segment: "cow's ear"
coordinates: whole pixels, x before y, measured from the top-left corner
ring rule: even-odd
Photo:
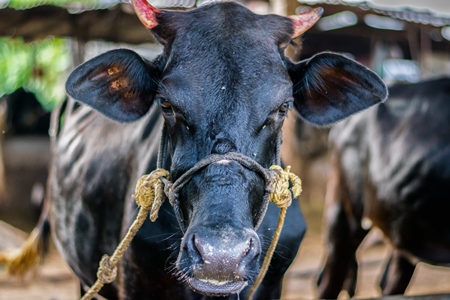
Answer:
[[[311,58],[290,66],[288,71],[293,83],[293,88],[294,106],[303,119],[316,125],[329,125],[345,118],[348,116],[385,100],[387,96],[387,90],[385,85],[381,79],[372,71],[360,64],[341,55],[332,53],[321,53]]]
[[[153,102],[154,96],[156,92],[158,79],[158,69],[149,62],[144,60],[136,53],[130,50],[122,49],[107,52],[84,63],[75,69],[70,75],[66,83],[66,89],[68,94],[75,99],[80,101],[94,108],[110,118],[120,122],[131,122],[138,119],[147,113]]]

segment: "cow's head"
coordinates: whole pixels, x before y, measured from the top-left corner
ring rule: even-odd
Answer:
[[[169,134],[172,177],[176,179],[203,158],[211,154],[237,152],[255,160],[265,168],[279,160],[278,143],[283,122],[292,105],[300,116],[313,124],[328,125],[381,101],[387,96],[385,86],[376,75],[364,67],[340,55],[329,53],[320,54],[308,60],[295,64],[284,56],[284,49],[293,39],[314,24],[321,12],[316,10],[294,17],[255,14],[239,4],[224,2],[209,4],[187,12],[157,10],[142,0],[134,0],[134,6],[141,20],[164,46],[164,51],[155,62],[146,61],[130,50],[116,50],[101,55],[78,67],[67,80],[67,91],[72,97],[93,107],[112,119],[122,122],[132,122],[145,115],[153,103],[160,106]],[[261,246],[255,227],[259,221],[265,187],[263,178],[234,161],[222,160],[203,169],[181,190],[180,201],[187,229],[180,248],[177,266],[194,290],[210,295],[224,295],[238,292],[250,281],[254,280],[259,269]]]

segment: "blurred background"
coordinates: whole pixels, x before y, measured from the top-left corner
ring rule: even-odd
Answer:
[[[34,226],[39,216],[46,190],[47,171],[50,158],[50,139],[49,134],[50,112],[66,99],[64,83],[71,70],[80,63],[98,54],[117,47],[131,48],[148,59],[155,58],[162,49],[135,16],[131,4],[113,0],[89,0],[81,1],[59,0],[0,0],[0,250],[20,245],[26,235]],[[446,0],[376,0],[370,1],[348,0],[251,0],[240,2],[256,13],[289,15],[320,6],[324,8],[324,15],[318,23],[285,51],[292,60],[302,60],[322,51],[340,52],[366,65],[380,75],[387,84],[398,82],[413,82],[450,73],[450,2]],[[285,124],[282,154],[283,158],[303,180],[303,192],[300,201],[309,225],[309,230],[295,262],[286,277],[283,299],[311,299],[317,297],[315,283],[322,261],[324,246],[321,234],[322,213],[328,169],[327,142],[328,129],[316,128],[290,117]],[[0,299],[78,299],[78,283],[54,248],[38,273],[20,281],[4,277],[0,268]],[[361,270],[356,297],[363,298],[379,297],[378,281],[389,250],[378,233],[373,231],[367,238],[358,254]],[[450,294],[450,270],[420,264],[406,295]],[[200,5],[207,1],[184,0],[154,0],[151,4],[159,8],[186,9]]]

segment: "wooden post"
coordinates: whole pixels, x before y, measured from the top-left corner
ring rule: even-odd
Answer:
[[[420,43],[419,41],[418,34],[417,25],[413,24],[408,24],[407,33],[407,37],[411,56],[412,60],[416,61],[420,66],[421,67]],[[422,74],[422,69],[421,72]]]
[[[285,15],[287,14],[286,5],[286,0],[270,0],[270,9],[271,13],[279,15]]]
[[[77,67],[79,65],[84,62],[85,56],[85,41],[80,39],[75,38],[70,40],[71,44],[72,51],[72,55],[73,59],[72,60],[73,68]],[[73,110],[75,104],[75,100],[70,97],[69,96],[65,110],[65,119],[68,120]],[[56,131],[52,133],[56,135]],[[64,122],[63,127],[65,127],[65,123]]]
[[[5,176],[6,176],[5,172],[4,157],[3,153],[4,133],[5,129],[6,131],[7,110],[7,106],[6,97],[8,96],[4,96],[4,98],[0,100],[0,154],[0,194],[4,195],[6,192]],[[5,198],[1,197],[0,198],[0,202]]]
[[[432,50],[431,39],[425,26],[421,25],[420,28],[420,59],[421,79],[428,78],[431,74],[431,62]]]

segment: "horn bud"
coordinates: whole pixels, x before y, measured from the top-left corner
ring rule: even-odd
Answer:
[[[291,38],[295,38],[300,36],[301,35],[313,26],[320,18],[323,12],[323,8],[319,7],[306,12],[304,12],[298,15],[295,15],[289,16],[292,22],[294,32]]]
[[[131,0],[132,4],[137,15],[140,20],[147,29],[152,29],[158,25],[158,23],[157,16],[162,13],[162,11],[154,7],[147,2],[147,0]]]

